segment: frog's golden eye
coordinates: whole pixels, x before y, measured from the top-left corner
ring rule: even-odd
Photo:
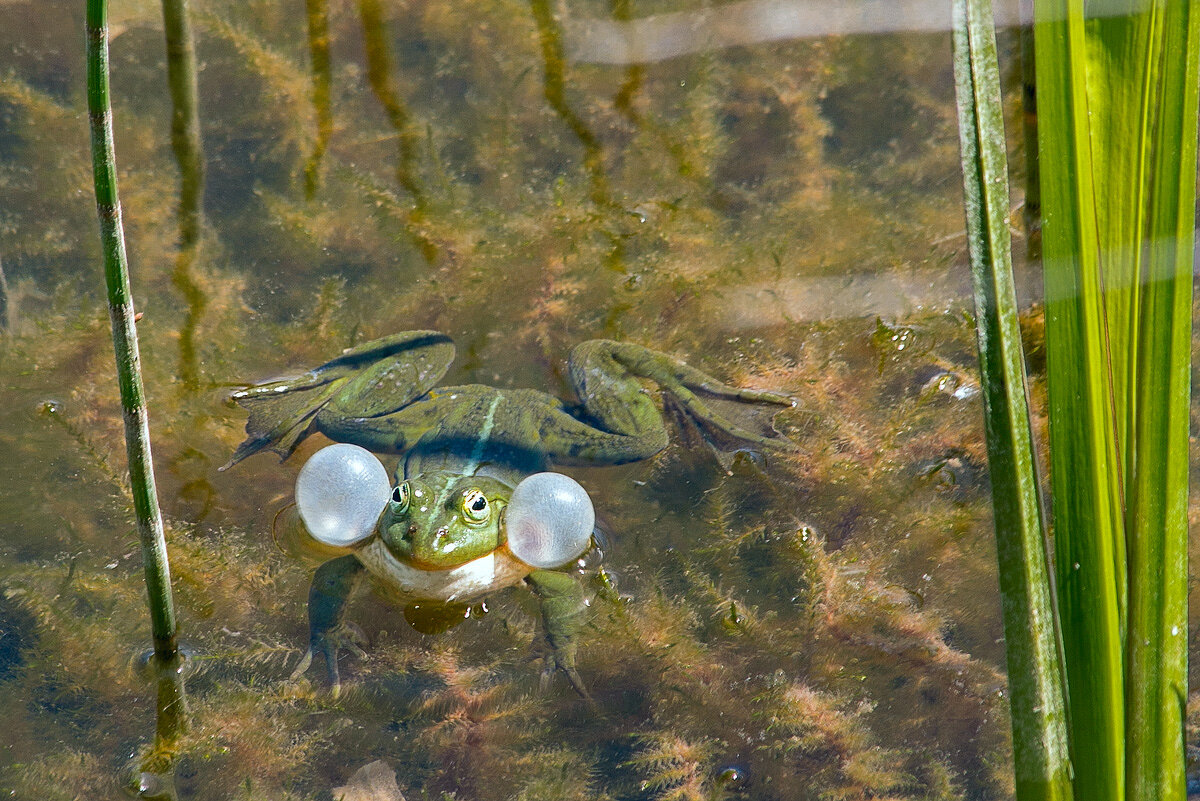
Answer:
[[[482,522],[487,520],[489,516],[489,504],[486,497],[479,489],[472,489],[464,492],[462,506],[464,516],[471,522]]]
[[[406,510],[409,504],[410,492],[408,482],[402,482],[393,489],[391,496],[391,501],[399,507],[398,511],[402,512]]]

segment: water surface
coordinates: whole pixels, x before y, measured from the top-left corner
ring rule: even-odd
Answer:
[[[79,4],[6,1],[0,37],[0,259],[8,291],[0,359],[0,785],[19,798],[116,797],[142,769],[158,770],[178,798],[327,799],[365,764],[384,759],[408,799],[1000,799],[1012,797],[1000,622],[966,268],[948,35],[939,32],[810,38],[703,48],[642,65],[572,61],[579,20],[623,21],[700,9],[689,3],[194,2],[190,18],[197,63],[199,142],[173,143],[164,27],[158,3],[115,3],[111,36],[116,146],[158,475],[184,643],[190,727],[168,752],[154,750],[155,692],[136,666],[149,641],[91,197]],[[371,641],[366,657],[343,660],[344,694],[333,700],[317,672],[290,678],[306,643],[306,587],[319,558],[286,537],[292,482],[319,436],[282,464],[265,454],[218,473],[241,438],[245,415],[227,401],[236,386],[305,369],[372,337],[421,327],[450,333],[460,353],[446,380],[567,391],[563,359],[575,342],[601,336],[653,345],[733,383],[791,392],[801,404],[776,421],[799,451],[736,461],[727,472],[707,451],[677,444],[647,463],[570,472],[590,490],[610,543],[604,558],[611,584],[589,583],[593,611],[578,666],[599,706],[591,709],[560,680],[539,686],[532,598],[517,589],[489,598],[487,613],[435,638],[412,631],[396,608],[367,592],[350,611]]]

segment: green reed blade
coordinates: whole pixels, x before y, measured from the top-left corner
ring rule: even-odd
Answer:
[[[1050,588],[1038,479],[1031,434],[1008,230],[1009,199],[999,75],[990,0],[954,0],[954,59],[968,235],[974,288],[979,353],[1005,631],[1017,796],[1020,801],[1049,801],[1072,798],[1062,678]]]
[[[1139,241],[1145,209],[1139,192],[1125,191],[1106,197],[1108,188],[1141,186],[1145,172],[1145,145],[1148,135],[1147,124],[1146,60],[1137,56],[1151,51],[1154,29],[1142,17],[1108,16],[1088,20],[1085,25],[1085,48],[1082,72],[1085,84],[1090,117],[1082,131],[1090,136],[1098,244],[1101,256],[1100,269],[1109,348],[1117,444],[1122,456],[1121,475],[1131,475],[1134,449],[1125,447],[1131,442],[1136,411],[1136,397],[1130,393],[1137,357],[1137,317],[1141,287],[1138,279]]]
[[[1142,295],[1139,306],[1137,369],[1129,392],[1138,410],[1130,449],[1135,470],[1128,480],[1127,526],[1130,594],[1126,655],[1128,735],[1127,778],[1130,799],[1185,799],[1183,731],[1187,685],[1187,541],[1188,431],[1196,160],[1197,156],[1197,82],[1200,47],[1200,14],[1190,2],[1179,1],[1153,7],[1139,16],[1156,45],[1140,57],[1145,69],[1147,141],[1141,155],[1145,165],[1138,193],[1145,202],[1144,227],[1139,231]]]
[[[107,0],[88,0],[86,14],[88,105],[91,130],[94,181],[119,386],[123,409],[132,494],[142,548],[155,652],[164,662],[176,655],[176,627],[163,525],[157,499],[150,448],[148,418],[146,409],[117,186],[109,93]]]
[[[1085,27],[1082,0],[1042,0],[1034,6],[1043,223],[1043,245],[1051,475],[1053,498],[1058,608],[1063,640],[1076,797],[1100,800],[1125,798],[1123,627],[1125,596],[1125,556],[1110,349],[1100,269],[1101,258],[1094,161],[1089,126]]]
[[[1044,238],[1052,468],[1060,598],[1078,795],[1085,798],[1184,799],[1182,730],[1186,684],[1186,522],[1193,229],[1195,199],[1198,23],[1187,0],[1131,4],[1124,15],[1084,20],[1081,2],[1049,0],[1034,6],[1039,81],[1040,157],[1045,198]]]

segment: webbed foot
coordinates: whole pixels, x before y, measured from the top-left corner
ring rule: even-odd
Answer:
[[[749,445],[773,449],[791,450],[797,447],[774,427],[774,418],[782,409],[795,407],[798,400],[782,392],[735,387],[724,383],[667,355],[651,352],[652,356],[638,357],[638,364],[652,364],[647,370],[655,373],[651,377],[662,387],[668,401],[682,419],[694,424],[709,445],[719,452],[727,453],[745,449]]]
[[[661,419],[636,378],[651,381],[661,389],[665,407],[690,429],[695,430],[718,455],[759,448],[791,450],[797,447],[774,427],[774,419],[781,410],[797,406],[797,399],[780,392],[730,386],[666,354],[634,344],[602,340],[592,340],[580,344],[571,352],[569,368],[572,381],[589,414],[601,422],[607,430],[631,436],[660,449],[667,441]]]
[[[549,643],[548,638],[543,637],[535,644],[533,657],[542,661],[542,669],[539,680],[539,690],[544,694],[548,691],[556,673],[561,673],[579,696],[590,703],[595,703],[578,673],[575,663],[575,648],[556,648]]]

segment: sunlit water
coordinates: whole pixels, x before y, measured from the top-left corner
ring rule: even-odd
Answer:
[[[685,4],[311,2],[194,2],[191,18],[198,68],[202,193],[182,191],[159,3],[114,4],[111,46],[117,154],[159,481],[187,666],[187,732],[155,751],[156,691],[137,665],[149,642],[136,534],[133,530],[91,191],[79,3],[0,2],[0,259],[7,293],[0,344],[0,787],[19,798],[116,798],[146,770],[147,794],[169,790],[179,798],[327,798],[367,764],[383,759],[406,798],[513,799],[1006,799],[1012,794],[1000,623],[966,270],[948,35],[940,33],[821,38],[700,49],[643,66],[571,62],[571,21],[695,11]],[[578,665],[596,705],[590,707],[560,677],[540,687],[534,599],[517,588],[489,597],[470,620],[437,637],[416,633],[388,601],[364,592],[349,613],[370,640],[365,657],[342,660],[343,695],[331,698],[319,669],[291,678],[307,643],[307,582],[323,555],[297,541],[291,488],[318,435],[283,464],[265,454],[218,473],[242,437],[245,415],[227,400],[243,384],[299,371],[378,335],[424,327],[454,336],[459,355],[446,380],[568,392],[563,359],[577,341],[606,336],[664,349],[731,383],[790,392],[800,403],[775,421],[799,450],[723,465],[685,437],[647,463],[568,471],[589,490],[608,542]]]

